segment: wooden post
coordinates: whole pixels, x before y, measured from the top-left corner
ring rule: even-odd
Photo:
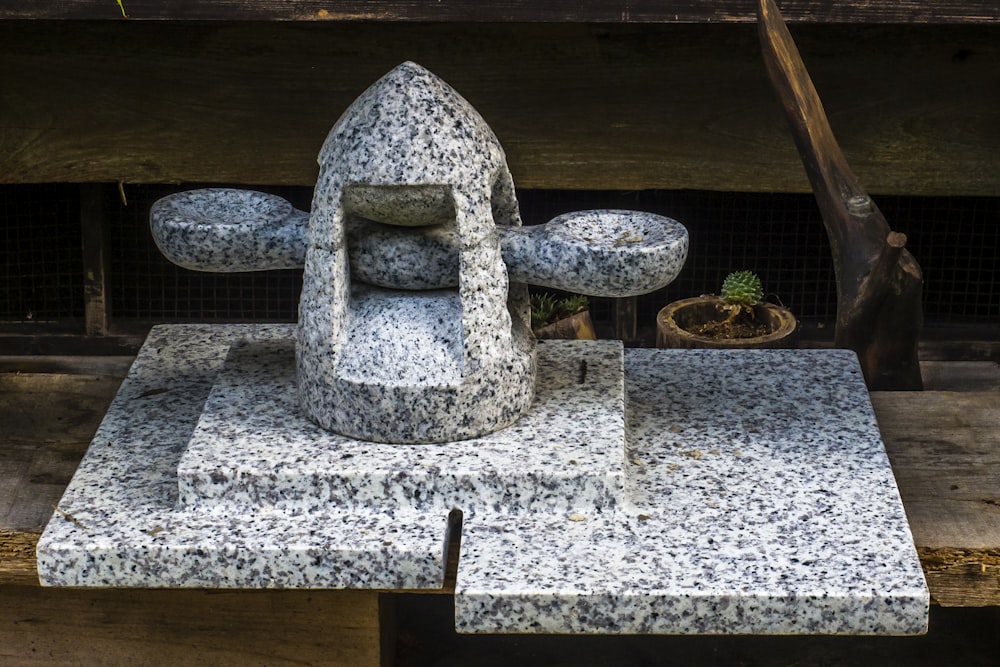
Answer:
[[[630,342],[635,342],[637,335],[637,311],[638,297],[614,298],[613,305],[613,313],[614,335],[615,338],[623,341],[627,347]]]
[[[922,272],[917,262],[905,248],[906,236],[891,230],[884,217],[851,170],[831,130],[824,108],[792,38],[773,0],[759,0],[758,11],[759,38],[769,77],[790,123],[797,148],[808,176],[830,239],[837,281],[838,305],[835,346],[857,351],[869,389],[918,389],[922,387],[917,351],[921,320]]]
[[[110,258],[110,240],[103,203],[104,185],[88,183],[80,186],[80,215],[82,230],[82,250],[83,260],[85,312],[84,310],[85,331],[88,336],[103,336],[109,334],[110,318],[110,302],[108,281]]]

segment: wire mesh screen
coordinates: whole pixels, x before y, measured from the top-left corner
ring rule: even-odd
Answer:
[[[131,186],[126,189],[127,205],[115,191],[109,191],[105,204],[111,230],[111,295],[112,313],[115,318],[144,322],[183,321],[293,321],[297,319],[298,298],[301,287],[301,271],[291,270],[222,274],[191,271],[174,265],[165,259],[156,247],[149,230],[149,209],[157,199],[170,193],[197,186]],[[308,208],[309,189],[303,188],[260,188],[282,195],[301,208]]]
[[[672,300],[708,293],[717,293],[725,276],[733,270],[752,269],[760,276],[769,300],[784,304],[802,321],[833,322],[836,317],[836,285],[830,247],[818,208],[812,194],[786,194],[685,191],[587,192],[526,191],[519,193],[523,217],[528,224],[543,222],[560,213],[585,208],[633,208],[659,213],[679,220],[688,228],[690,239],[689,257],[677,280],[662,291],[639,298],[638,318],[651,323],[657,311]],[[1000,198],[879,196],[874,197],[893,229],[907,234],[909,247],[924,271],[924,319],[931,325],[1000,324]],[[610,304],[603,300],[594,300],[593,315],[598,321],[610,317]]]
[[[835,279],[828,240],[813,195],[687,191],[525,191],[518,192],[525,224],[539,224],[563,212],[593,208],[621,208],[647,210],[676,218],[690,230],[690,256],[678,279],[662,291],[640,298],[638,315],[642,323],[651,324],[657,311],[671,300],[718,291],[724,276],[732,270],[751,269],[759,273],[770,299],[788,306],[803,322],[834,322],[836,311]],[[195,186],[126,186],[127,206],[110,186],[103,205],[111,236],[110,299],[114,321],[160,322],[179,321],[295,321],[301,282],[301,271],[277,271],[235,274],[198,273],[176,267],[163,258],[149,236],[148,209],[158,197]],[[924,269],[924,317],[929,325],[1000,324],[1000,198],[875,196],[891,227],[908,235],[908,246]],[[81,319],[84,310],[78,185],[21,185],[0,187],[0,281],[0,322],[63,322]],[[264,188],[306,210],[310,205],[310,188]],[[595,299],[591,313],[598,322],[609,322],[612,308],[609,300]]]
[[[79,190],[75,185],[42,185],[0,186],[0,321],[11,323],[63,323],[82,318],[84,309]]]
[[[573,193],[523,193],[522,213],[527,222],[543,221],[552,215],[578,208],[633,208],[654,212],[677,219],[688,228],[690,244],[688,259],[678,278],[665,289],[639,298],[638,319],[651,322],[661,307],[674,300],[717,291],[729,271],[751,269],[758,273],[770,300],[782,303],[802,319],[823,321],[835,319],[836,305],[835,286],[829,244],[812,195],[782,195],[680,191],[641,191],[628,193],[617,192],[589,193],[582,199],[576,199]],[[611,311],[609,304],[597,301],[594,316],[599,320]]]
[[[909,248],[920,264],[923,272],[925,317],[929,323],[961,324],[966,323],[1000,324],[1000,198],[902,197],[903,196],[875,198],[894,230],[907,234]]]

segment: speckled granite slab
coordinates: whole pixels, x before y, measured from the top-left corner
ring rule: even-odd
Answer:
[[[622,347],[619,341],[555,341],[539,343],[539,384],[532,410],[513,426],[472,440],[434,445],[398,445],[359,441],[327,431],[307,419],[298,407],[295,392],[294,339],[275,341],[239,341],[231,351],[178,468],[181,507],[207,507],[228,504],[249,508],[263,506],[304,514],[321,509],[448,511],[457,507],[469,515],[479,513],[570,512],[614,509],[624,496],[625,418]]]
[[[465,521],[456,600],[456,626],[462,632],[655,633],[686,634],[918,634],[926,631],[929,595],[856,358],[845,351],[705,351],[627,350],[625,359],[630,438],[626,502],[615,511],[588,514],[538,514],[495,522],[485,515]]]
[[[442,586],[448,522],[447,511],[415,513],[389,508],[376,512],[349,511],[323,506],[308,515],[265,506],[253,513],[226,507],[178,508],[177,468],[230,346],[236,340],[285,341],[295,335],[293,325],[180,325],[154,328],[138,356],[37,546],[40,583],[51,586],[281,588],[436,588]]]
[[[627,428],[623,490],[615,473],[601,493],[591,493],[577,472],[588,467],[586,434],[576,431],[554,445],[524,432],[509,454],[510,464],[479,478],[497,488],[521,473],[525,502],[465,488],[453,478],[440,485],[445,465],[424,465],[432,445],[388,448],[401,459],[381,463],[383,472],[409,465],[408,475],[385,478],[384,493],[373,486],[355,496],[349,488],[330,493],[344,502],[314,503],[291,495],[265,497],[279,487],[249,476],[264,495],[211,495],[226,487],[206,481],[182,504],[177,475],[193,434],[209,436],[214,418],[244,423],[229,435],[244,438],[269,418],[265,409],[228,414],[227,392],[273,395],[272,418],[286,401],[292,325],[177,325],[153,329],[38,545],[38,569],[43,585],[64,586],[368,588],[389,589],[441,587],[448,527],[446,493],[456,493],[465,515],[456,597],[456,626],[463,632],[855,634],[916,634],[925,631],[929,596],[857,362],[850,353],[833,351],[624,351]],[[544,362],[556,348],[540,344],[541,400],[573,405],[582,426],[592,417],[579,397],[583,366]],[[600,346],[598,358],[588,357],[585,379],[597,383],[621,366],[620,351]],[[306,443],[300,460],[287,453],[279,465],[308,473],[310,456],[333,456],[320,443]],[[531,489],[524,467],[544,458],[549,481]],[[356,451],[339,450],[343,462],[367,455],[369,444],[355,442]],[[466,473],[476,476],[487,445],[465,461]],[[557,482],[582,491],[573,502],[550,484]],[[392,489],[408,485],[426,496],[406,498]],[[571,343],[562,350],[574,361],[578,352]],[[341,471],[360,473],[354,462]]]

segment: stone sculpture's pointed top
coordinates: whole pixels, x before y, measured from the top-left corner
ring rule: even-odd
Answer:
[[[320,155],[321,164],[332,162],[349,171],[347,180],[370,180],[399,183],[466,183],[480,178],[490,183],[497,172],[505,166],[505,157],[496,136],[473,106],[442,79],[418,64],[408,61],[397,66],[373,84],[346,110],[332,130]]]

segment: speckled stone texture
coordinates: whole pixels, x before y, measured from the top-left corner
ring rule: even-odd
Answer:
[[[314,588],[439,588],[443,579],[448,520],[447,512],[406,513],[387,508],[378,512],[361,513],[322,506],[310,514],[283,512],[264,507],[252,512],[219,507],[197,511],[178,509],[177,468],[231,344],[237,339],[289,341],[295,334],[289,325],[176,325],[153,328],[65,493],[54,516],[37,546],[39,576],[42,585],[106,587]]]
[[[295,414],[291,365],[294,327],[287,325],[172,325],[153,329],[69,487],[55,513],[38,545],[39,576],[44,586],[430,588],[441,586],[450,507],[465,513],[456,598],[456,626],[462,632],[861,634],[913,634],[925,632],[929,597],[857,361],[849,351],[715,351],[623,350],[627,447],[608,433],[621,427],[621,412],[606,401],[621,365],[620,349],[610,343],[539,344],[539,410],[561,406],[578,417],[556,443],[539,435],[531,412],[505,442],[495,433],[484,446],[347,444]],[[179,479],[199,468],[217,468],[216,477]]]
[[[299,398],[307,414],[323,427],[354,438],[394,443],[442,442],[477,437],[513,423],[528,410],[534,394],[534,342],[528,322],[526,285],[508,282],[495,227],[521,225],[513,185],[502,148],[490,128],[466,100],[437,77],[415,63],[404,63],[375,83],[347,109],[331,131],[319,155],[320,168],[307,234],[304,283],[299,312],[297,371]],[[382,224],[382,231],[433,225],[448,227],[458,238],[458,286],[452,295],[403,290],[379,291],[355,282],[351,274],[347,231],[356,217]],[[414,357],[443,361],[415,368]],[[362,321],[375,310],[378,321]],[[380,369],[373,378],[372,363]]]
[[[852,352],[817,350],[627,350],[625,358],[629,435],[626,503],[615,511],[580,515],[539,514],[498,521],[479,516],[465,522],[456,600],[456,627],[463,632],[501,632],[725,634],[918,634],[926,631],[929,595],[859,367]]]
[[[624,210],[589,210],[563,214],[542,225],[497,227],[501,252],[509,280],[592,296],[621,297],[643,294],[660,289],[674,280],[682,267],[688,251],[688,231],[676,220],[647,212]],[[308,213],[294,209],[289,202],[273,195],[244,190],[216,188],[175,193],[157,201],[151,209],[151,230],[161,252],[177,265],[199,271],[230,272],[303,267],[307,244],[306,236]],[[447,224],[413,227],[386,224],[352,215],[345,227],[351,278],[356,282],[398,290],[433,290],[459,287],[460,241],[455,228]]]
[[[311,513],[318,509],[447,511],[459,507],[469,516],[485,511],[501,514],[610,510],[622,502],[625,483],[625,416],[622,347],[619,341],[552,341],[538,344],[538,388],[532,411],[512,426],[466,442],[401,446],[354,440],[322,429],[301,415],[295,396],[293,341],[239,342],[233,347],[178,467],[181,507],[239,506],[250,512],[261,506],[297,513]]]
[[[203,271],[230,272],[299,268],[303,265],[305,252],[305,234],[309,214],[293,208],[291,204],[281,197],[254,191],[225,188],[208,188],[177,193],[161,198],[152,205],[150,215],[152,236],[163,255],[181,267]]]
[[[597,296],[631,296],[659,289],[675,278],[687,255],[687,231],[672,219],[648,213],[608,210],[575,212],[523,230],[514,187],[501,145],[482,117],[456,91],[422,67],[410,62],[400,65],[370,87],[345,111],[326,139],[319,156],[320,172],[308,216],[280,198],[251,191],[212,189],[175,194],[155,203],[150,215],[153,235],[164,254],[179,265],[198,270],[229,271],[304,266],[296,365],[300,401],[307,415],[324,428],[349,437],[388,443],[435,443],[476,438],[510,425],[526,413],[533,400],[535,365],[526,283]]]
[[[594,296],[618,297],[633,296],[652,292],[672,282],[681,270],[687,255],[688,237],[686,229],[677,221],[651,213],[623,210],[591,210],[564,214],[543,225],[511,228],[502,240],[503,254],[511,279]]]

